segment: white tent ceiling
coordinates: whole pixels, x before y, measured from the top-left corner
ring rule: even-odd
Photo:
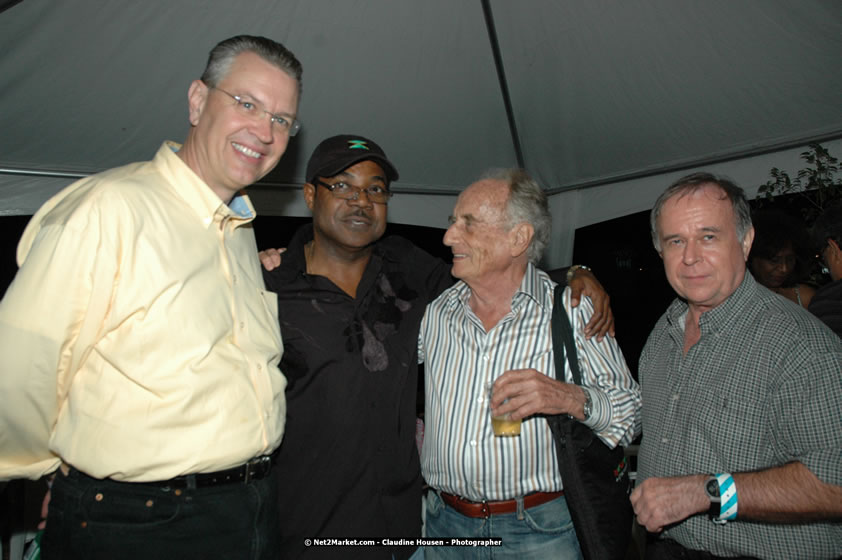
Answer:
[[[377,139],[401,171],[389,218],[404,223],[443,226],[455,194],[485,168],[518,165],[519,160],[551,193],[559,235],[551,249],[550,262],[569,258],[573,227],[648,208],[671,177],[699,167],[730,172],[748,188],[766,181],[771,166],[797,165],[799,147],[815,139],[839,145],[842,132],[842,3],[838,0],[554,0],[255,0],[245,3],[218,0],[136,1],[132,0],[0,1],[0,66],[0,214],[28,214],[76,176],[151,157],[163,138],[182,139],[187,127],[186,90],[203,68],[209,49],[221,39],[240,33],[264,35],[291,47],[304,65],[304,93],[299,114],[305,126],[276,170],[251,192],[260,213],[305,215],[297,193],[308,154],[323,137],[338,133],[358,133]],[[508,115],[503,89],[511,99]]]

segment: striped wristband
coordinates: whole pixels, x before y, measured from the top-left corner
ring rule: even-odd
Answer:
[[[738,503],[738,497],[735,483],[731,474],[724,473],[714,475],[719,485],[720,497],[720,509],[719,516],[712,521],[722,524],[737,519]]]

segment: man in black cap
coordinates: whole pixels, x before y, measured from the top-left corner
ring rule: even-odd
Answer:
[[[282,557],[348,557],[349,549],[344,546],[327,546],[319,539],[417,539],[421,533],[421,473],[416,443],[417,345],[419,325],[427,304],[453,283],[449,266],[396,235],[384,238],[391,184],[399,174],[377,143],[359,136],[339,135],[321,142],[310,158],[303,193],[314,220],[296,232],[283,256],[283,265],[264,274],[268,289],[277,292],[284,351],[281,367],[288,379],[286,432],[279,455]],[[354,555],[370,558],[406,558],[414,552],[413,545],[359,549]],[[601,289],[595,281],[584,290],[589,294]],[[610,320],[597,330],[600,335],[610,327]]]

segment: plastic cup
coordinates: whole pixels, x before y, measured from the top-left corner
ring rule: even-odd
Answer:
[[[493,432],[496,437],[515,437],[521,435],[521,430],[522,420],[511,420],[508,415],[496,416],[492,415],[491,420]],[[493,383],[489,383],[487,386],[487,396],[490,404],[493,388]]]

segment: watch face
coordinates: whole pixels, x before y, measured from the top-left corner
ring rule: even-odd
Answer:
[[[710,497],[715,498],[720,498],[720,490],[718,481],[714,478],[712,478],[707,481],[706,486],[706,492]]]

